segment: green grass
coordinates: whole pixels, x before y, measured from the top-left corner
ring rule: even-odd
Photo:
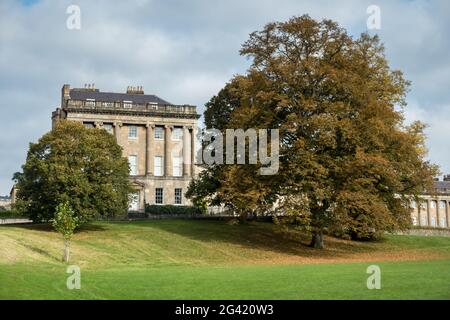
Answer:
[[[158,221],[94,223],[85,227],[76,234],[73,241],[71,263],[81,267],[81,290],[70,290],[66,289],[66,265],[59,262],[63,243],[59,236],[46,225],[32,226],[0,226],[0,299],[351,299],[450,299],[450,237],[389,236],[381,242],[353,242],[326,237],[327,249],[315,250],[306,246],[310,236],[300,232],[289,230],[267,223],[256,223],[234,226],[219,221],[157,220]],[[366,286],[367,276],[366,269],[371,263],[381,267],[381,290],[368,290]]]

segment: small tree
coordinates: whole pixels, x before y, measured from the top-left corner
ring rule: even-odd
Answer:
[[[70,241],[75,229],[79,226],[79,219],[75,214],[73,210],[68,203],[64,203],[57,206],[56,211],[52,224],[56,231],[62,234],[64,242],[63,259],[64,262],[69,262],[70,254]]]

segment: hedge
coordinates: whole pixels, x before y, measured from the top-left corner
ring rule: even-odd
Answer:
[[[20,217],[20,216],[16,211],[8,210],[2,210],[4,211],[0,211],[0,219],[15,218]]]
[[[201,208],[192,206],[185,206],[165,205],[146,205],[145,212],[149,214],[158,215],[187,215],[202,214],[203,212]]]

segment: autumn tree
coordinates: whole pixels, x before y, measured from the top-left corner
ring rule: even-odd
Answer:
[[[70,121],[60,121],[52,131],[46,134],[36,143],[31,143],[26,162],[22,167],[23,171],[15,174],[16,183],[18,190],[16,207],[24,214],[36,222],[49,221],[54,218],[55,210],[60,203],[67,203],[75,213],[81,223],[98,216],[111,216],[126,213],[128,206],[128,196],[132,192],[128,178],[129,166],[127,161],[122,155],[122,149],[116,142],[114,137],[105,130],[85,128],[81,123]]]
[[[257,173],[257,165],[242,171],[236,165],[207,168],[192,186],[190,195],[219,200],[240,201],[244,195],[253,200],[247,202],[257,205],[265,199],[271,202],[277,201],[277,205],[284,213],[298,216],[301,222],[312,234],[311,247],[323,248],[323,233],[339,234],[359,239],[376,237],[386,231],[410,227],[410,197],[416,197],[431,184],[437,168],[425,161],[424,126],[420,121],[405,126],[403,112],[406,105],[405,98],[409,84],[400,71],[391,69],[385,56],[383,46],[378,37],[364,34],[354,39],[336,23],[330,20],[316,21],[305,15],[285,22],[268,23],[261,31],[253,32],[241,48],[241,53],[253,61],[246,75],[235,76],[206,106],[205,117],[207,126],[219,124],[223,128],[271,128],[280,130],[280,168],[278,174],[268,178]],[[238,186],[241,180],[252,187],[249,192]],[[239,174],[229,175],[238,169]],[[254,192],[256,187],[263,192]]]

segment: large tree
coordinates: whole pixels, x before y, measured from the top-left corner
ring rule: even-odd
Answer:
[[[129,166],[127,161],[122,155],[122,149],[116,142],[114,137],[105,130],[85,128],[81,123],[70,121],[62,121],[57,123],[54,129],[45,135],[36,143],[31,143],[26,162],[22,167],[23,172],[15,174],[16,185],[18,189],[17,198],[17,208],[34,221],[50,221],[54,216],[56,207],[62,203],[67,203],[74,211],[81,223],[95,216],[111,216],[125,213],[128,206],[128,199],[131,189],[128,177],[129,173]]]
[[[234,77],[206,106],[205,117],[207,126],[221,125],[219,129],[228,128],[271,128],[280,130],[280,168],[278,174],[269,178],[258,174],[258,166],[250,166],[245,170],[236,165],[207,168],[191,187],[189,195],[211,199],[241,202],[244,193],[251,205],[264,204],[263,211],[268,207],[264,200],[275,201],[284,213],[297,215],[301,224],[312,232],[312,247],[323,247],[323,233],[328,232],[338,233],[356,238],[371,238],[387,231],[406,228],[410,225],[410,197],[416,197],[431,184],[438,169],[424,160],[425,154],[423,124],[417,122],[408,126],[404,124],[403,110],[406,106],[405,97],[409,84],[399,70],[391,70],[384,54],[384,48],[377,36],[362,35],[354,39],[343,29],[330,20],[316,21],[306,15],[293,18],[286,22],[269,23],[262,31],[252,33],[241,49],[241,54],[252,58],[252,63],[246,75]],[[237,181],[243,181],[251,187],[247,193]]]

